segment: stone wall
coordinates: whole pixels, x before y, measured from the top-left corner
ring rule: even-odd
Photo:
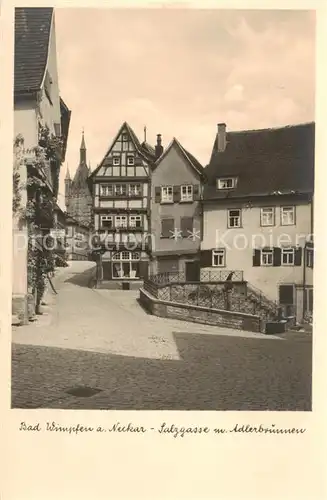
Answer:
[[[216,309],[206,307],[170,302],[157,299],[153,297],[142,287],[140,290],[140,302],[147,311],[156,316],[172,318],[204,324],[219,326],[227,328],[246,330],[256,332],[263,331],[264,326],[259,316],[242,313]]]

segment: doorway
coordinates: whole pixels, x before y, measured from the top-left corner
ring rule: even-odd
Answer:
[[[279,288],[279,303],[283,308],[285,312],[286,316],[293,316],[295,313],[295,290],[294,285],[280,285]]]
[[[187,282],[199,282],[200,280],[200,265],[199,261],[186,261],[185,264],[185,278]]]

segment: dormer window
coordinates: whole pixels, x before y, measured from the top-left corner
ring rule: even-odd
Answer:
[[[228,178],[221,178],[217,179],[217,189],[222,190],[228,189],[232,189],[236,187],[236,183],[237,179],[234,177],[230,177]]]

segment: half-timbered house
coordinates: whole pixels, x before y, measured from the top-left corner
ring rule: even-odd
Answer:
[[[110,283],[132,282],[139,281],[148,275],[149,254],[151,249],[151,237],[149,209],[151,171],[156,156],[160,155],[162,151],[160,136],[156,148],[152,148],[145,140],[142,144],[126,121],[120,129],[100,164],[94,171],[89,178],[92,187],[93,199],[94,227],[99,240],[102,251],[99,255],[98,262],[98,286],[101,281],[103,287]]]

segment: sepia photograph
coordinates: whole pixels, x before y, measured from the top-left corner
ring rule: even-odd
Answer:
[[[107,410],[312,411],[312,357],[314,282],[315,45],[316,18],[313,10],[240,10],[168,8],[80,8],[16,7],[14,16],[13,163],[13,233],[11,407],[17,409]]]

